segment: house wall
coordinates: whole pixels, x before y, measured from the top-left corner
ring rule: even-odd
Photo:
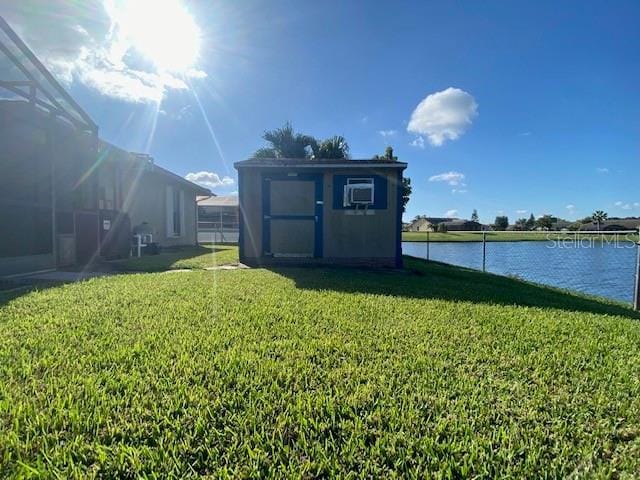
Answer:
[[[0,229],[0,276],[18,274],[89,262],[105,252],[99,245],[106,238],[119,237],[119,255],[128,255],[130,228],[146,220],[156,229],[155,240],[163,246],[190,245],[196,244],[196,190],[165,173],[145,170],[144,164],[127,152],[114,147],[100,150],[96,136],[81,132],[59,119],[54,119],[25,102],[0,100]],[[167,236],[166,185],[175,185],[183,192],[184,208],[184,230],[179,237]],[[123,229],[106,232],[103,228],[105,215],[112,219],[111,226],[121,225]],[[131,219],[115,222],[121,210],[131,214]]]
[[[260,258],[262,254],[262,224],[263,220],[262,189],[262,172],[274,173],[274,169],[262,170],[255,168],[241,169],[239,178],[240,184],[240,202],[243,225],[243,234],[241,240],[241,261],[249,263],[301,263],[362,264],[366,265],[395,266],[399,240],[398,205],[398,170],[389,168],[369,169],[327,169],[322,172],[323,182],[322,259],[270,259]],[[342,198],[342,182],[335,186],[334,181],[336,176],[364,177],[377,176],[386,180],[385,208],[361,210],[334,208],[334,194]],[[278,196],[278,190],[272,184],[272,199]],[[306,169],[300,169],[298,173],[313,173]],[[282,172],[295,172],[295,169],[287,169]],[[295,222],[289,221],[292,228]],[[334,192],[335,187],[340,191]]]
[[[435,231],[435,226],[429,222],[425,220],[421,220],[417,222],[416,222],[411,226],[409,230],[411,231],[420,232],[431,232]]]
[[[188,245],[196,245],[197,238],[196,192],[183,186],[180,182],[175,182],[163,175],[146,170],[140,170],[132,176],[130,171],[124,171],[121,181],[122,187],[123,209],[129,215],[132,228],[145,222],[152,228],[154,242],[166,247]],[[184,230],[179,237],[168,234],[167,199],[167,186],[178,188],[183,194]]]

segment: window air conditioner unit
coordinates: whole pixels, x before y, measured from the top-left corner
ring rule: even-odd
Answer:
[[[364,206],[373,205],[374,201],[374,185],[371,183],[351,183],[344,186],[344,202],[345,206],[357,206],[362,205]]]

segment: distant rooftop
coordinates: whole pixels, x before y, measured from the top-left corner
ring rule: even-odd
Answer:
[[[284,167],[297,166],[295,167],[321,168],[327,166],[332,166],[338,168],[378,167],[379,168],[396,168],[405,169],[408,163],[396,161],[392,161],[385,159],[314,159],[300,158],[296,159],[274,158],[252,158],[247,160],[237,162],[233,165],[237,168],[248,167]]]
[[[220,206],[237,207],[239,203],[238,200],[238,196],[232,195],[230,196],[197,196],[197,202],[198,206]]]
[[[470,223],[478,224],[480,223],[472,220],[461,219],[455,218],[451,218],[441,223],[445,223],[449,225],[464,225]]]
[[[413,220],[413,222],[425,221],[434,224],[446,222],[457,221],[465,221],[461,219],[456,217],[421,217]]]

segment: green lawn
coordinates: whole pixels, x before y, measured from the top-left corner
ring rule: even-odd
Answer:
[[[640,471],[640,325],[635,314],[627,308],[499,277],[408,258],[408,273],[319,268],[206,271],[121,275],[0,298],[0,477],[21,476],[70,478],[155,476],[161,478],[207,475],[214,477],[312,477],[341,476],[377,478],[400,476],[456,478],[633,477]]]
[[[606,236],[602,235],[567,232],[509,232],[494,231],[486,233],[486,239],[491,242],[508,241],[541,241],[567,239],[604,238],[613,241],[614,235],[610,234]],[[427,242],[482,242],[482,232],[453,232],[441,233],[435,232],[431,233],[423,232],[402,232],[402,241]],[[628,233],[630,234],[619,234],[618,239],[623,242],[626,239],[637,242],[638,234]]]
[[[110,263],[114,269],[122,271],[139,272],[154,272],[178,269],[202,269],[214,267],[220,265],[234,264],[238,262],[238,250],[236,246],[226,245],[216,245],[207,244],[199,246],[184,247],[163,251],[158,255],[149,255]]]

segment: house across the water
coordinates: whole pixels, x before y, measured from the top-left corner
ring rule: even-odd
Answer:
[[[599,226],[596,222],[587,223],[582,225],[581,230],[596,231],[598,228],[602,231],[638,231],[640,228],[640,218],[635,218],[631,217],[629,218],[610,218],[601,222]]]
[[[402,223],[402,175],[407,163],[383,159],[366,160],[251,159],[235,163],[239,180],[240,229],[239,249],[241,262],[253,265],[290,264],[327,264],[402,267],[401,233]]]
[[[457,218],[441,217],[431,217],[421,216],[414,219],[407,227],[407,231],[418,232],[436,232],[440,225],[444,225],[444,229],[447,231],[479,231],[483,229],[482,224],[472,220],[466,220]]]

